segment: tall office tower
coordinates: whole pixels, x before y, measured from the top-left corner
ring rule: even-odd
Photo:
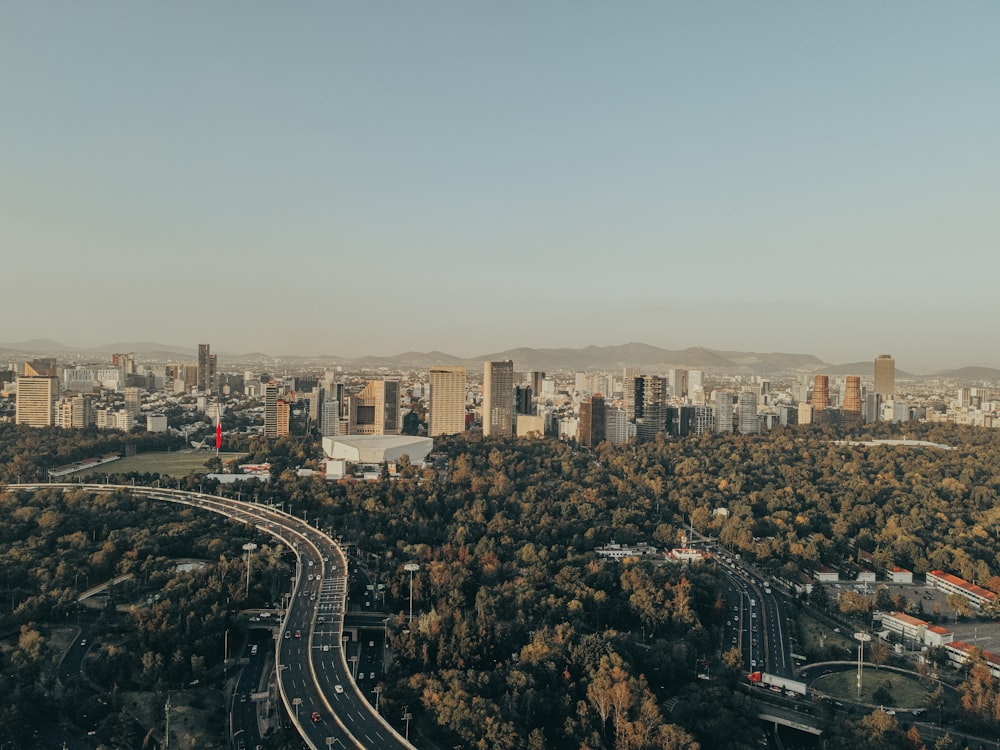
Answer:
[[[813,422],[821,422],[823,418],[823,411],[829,408],[829,378],[825,375],[816,375],[814,381],[813,392],[811,402],[813,409]]]
[[[614,445],[618,445],[626,443],[631,435],[629,422],[628,422],[625,410],[605,404],[605,438]]]
[[[691,432],[695,414],[695,407],[692,405],[679,405],[674,411],[674,416],[671,427],[671,433],[679,437],[687,437]]]
[[[320,432],[322,437],[334,437],[340,435],[340,402],[326,394],[323,399],[322,407],[320,417]]]
[[[284,399],[277,399],[276,404],[276,422],[275,435],[278,437],[290,435],[291,411],[291,407],[290,402]]]
[[[533,400],[533,393],[530,386],[524,385],[522,386],[515,386],[514,393],[514,400],[515,414],[520,415],[534,415]]]
[[[737,408],[738,414],[738,430],[740,434],[755,434],[759,432],[759,422],[757,413],[758,397],[755,390],[744,389],[738,395],[738,404]]]
[[[972,404],[972,389],[968,387],[958,388],[956,404],[959,408],[969,408]]]
[[[704,375],[703,371],[697,370],[690,370],[688,373],[688,393],[690,394],[696,391],[704,391]]]
[[[846,378],[842,410],[843,414],[843,421],[847,423],[856,423],[861,421],[862,415],[862,400],[861,393],[860,376],[847,376]]]
[[[758,382],[759,382],[759,396],[766,396],[770,393],[770,389],[771,383],[769,379],[765,378],[760,378]]]
[[[635,422],[637,403],[641,412],[642,399],[640,374],[638,368],[633,368],[625,367],[623,373],[623,390],[627,419],[631,422]]]
[[[216,374],[217,360],[216,355],[210,354],[210,344],[198,344],[198,351],[197,378],[197,390],[207,394],[213,394],[216,389]]]
[[[582,371],[575,372],[574,381],[574,390],[578,393],[590,393],[589,377],[587,373]]]
[[[393,380],[372,380],[355,396],[350,398],[348,433],[354,435],[400,435],[401,420],[400,397],[400,382]]]
[[[126,387],[124,391],[125,403],[125,411],[132,420],[134,424],[138,418],[141,410],[141,396],[139,387]]]
[[[884,354],[877,357],[874,362],[874,392],[879,395],[883,401],[888,401],[894,399],[895,387],[895,361],[891,355]]]
[[[702,434],[714,431],[715,422],[714,411],[710,405],[696,405],[692,407],[694,411],[691,427],[691,431],[696,434]]]
[[[605,440],[606,432],[606,417],[605,402],[602,394],[595,394],[580,403],[579,420],[577,435],[579,446],[592,448]]]
[[[265,437],[277,437],[278,416],[277,405],[279,387],[273,380],[264,385],[264,429],[263,433]]]
[[[513,435],[513,363],[510,359],[497,362],[484,362],[482,418],[483,436],[498,435],[507,437]]]
[[[814,421],[814,410],[812,405],[803,401],[798,404],[797,424],[801,425],[812,424]]]
[[[714,420],[714,428],[716,433],[732,433],[734,429],[733,393],[726,391],[717,390],[714,394],[715,401]]]
[[[80,429],[88,427],[94,424],[95,419],[93,406],[91,397],[86,395],[78,395],[66,400],[69,405],[69,413],[67,423],[63,426]]]
[[[16,378],[16,388],[15,423],[38,427],[50,426],[54,424],[55,418],[55,405],[59,390],[59,381],[57,377],[49,376],[30,375]]]
[[[457,366],[434,366],[429,369],[428,437],[435,437],[441,435],[459,434],[465,431],[465,422],[467,391],[467,371],[465,367]]]
[[[542,392],[542,388],[545,377],[545,373],[540,371],[532,371],[528,373],[527,383],[531,388],[532,394],[537,398]]]
[[[668,378],[670,389],[670,395],[676,399],[682,399],[688,397],[689,387],[689,372],[684,369],[671,369],[668,374]]]

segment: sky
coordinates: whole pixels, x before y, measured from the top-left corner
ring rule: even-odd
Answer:
[[[0,284],[3,342],[47,338],[78,347],[139,340],[186,346],[209,341],[216,352],[355,356],[438,350],[467,358],[515,347],[577,347],[641,342],[663,347],[809,353],[836,364],[892,353],[900,369],[916,372],[978,364],[1000,367],[998,342],[1000,249],[1000,3],[755,1],[503,2],[96,2],[14,0],[0,4]]]

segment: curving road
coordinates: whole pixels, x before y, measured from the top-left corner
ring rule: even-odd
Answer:
[[[347,589],[347,558],[336,542],[304,521],[272,507],[199,493],[165,488],[99,484],[10,484],[7,488],[33,491],[39,489],[85,490],[98,493],[122,491],[146,498],[185,505],[217,513],[254,526],[283,541],[297,555],[297,567],[289,602],[275,647],[277,680],[282,700],[304,741],[314,750],[333,748],[381,749],[386,748],[413,748],[366,700],[353,679],[344,651],[342,637]]]

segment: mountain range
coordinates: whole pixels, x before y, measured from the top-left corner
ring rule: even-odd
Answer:
[[[296,355],[277,356],[260,353],[244,354],[217,353],[222,361],[261,362],[280,360],[287,365],[300,363],[373,367],[425,369],[434,365],[461,365],[478,368],[483,361],[512,360],[518,369],[547,371],[619,370],[631,366],[647,373],[664,372],[670,368],[700,369],[712,374],[774,375],[813,374],[871,376],[874,360],[839,364],[828,363],[811,354],[774,352],[768,353],[712,350],[700,347],[670,350],[635,342],[615,346],[589,346],[582,348],[517,348],[494,352],[471,358],[459,357],[438,351],[424,352],[411,351],[391,356],[370,356],[347,358],[333,355],[308,357]],[[67,346],[48,339],[36,339],[17,343],[0,343],[0,362],[43,356],[57,356],[79,361],[88,359],[105,360],[113,352],[133,352],[141,359],[156,361],[192,361],[197,357],[195,349],[152,342],[122,342],[87,348]],[[896,377],[902,380],[932,377],[974,382],[1000,381],[1000,369],[976,366],[943,371],[923,376],[896,369]]]

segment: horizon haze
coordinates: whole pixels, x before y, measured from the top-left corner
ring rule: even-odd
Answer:
[[[148,5],[113,0],[105,3],[16,3],[0,6],[0,93],[6,106],[0,134],[0,243],[4,248],[5,340],[51,339],[85,347],[116,341],[210,342],[216,351],[355,357],[432,349],[467,357],[514,348],[610,346],[636,340],[667,349],[810,353],[830,363],[864,361],[891,352],[901,368],[921,373],[972,365],[1000,367],[989,321],[999,318],[1000,301],[983,286],[1000,270],[995,186],[1000,185],[999,4],[986,2],[793,3],[508,3],[490,6],[441,2],[275,6],[263,2]]]

